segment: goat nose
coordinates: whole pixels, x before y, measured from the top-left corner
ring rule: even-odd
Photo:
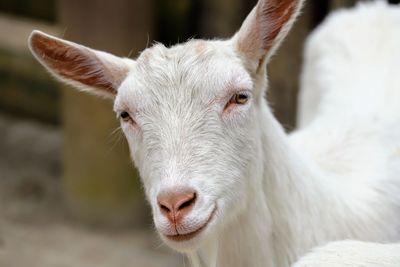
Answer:
[[[179,192],[162,194],[157,198],[159,207],[163,215],[167,217],[169,221],[173,224],[179,224],[181,219],[187,215],[192,209],[195,203],[196,199],[196,193],[192,190],[188,190]]]

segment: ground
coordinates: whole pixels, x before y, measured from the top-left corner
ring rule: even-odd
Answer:
[[[89,226],[73,219],[63,208],[62,201],[60,171],[61,173],[60,155],[62,139],[60,130],[56,127],[41,124],[33,121],[11,117],[0,113],[0,267],[133,267],[137,266],[150,267],[173,267],[187,265],[182,256],[174,253],[165,247],[150,228],[125,228],[121,229]]]

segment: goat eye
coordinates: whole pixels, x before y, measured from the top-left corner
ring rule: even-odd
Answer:
[[[126,122],[131,120],[131,118],[129,114],[130,113],[123,111],[125,112],[121,112],[120,117],[122,120]]]
[[[224,111],[228,111],[232,109],[236,106],[239,106],[247,104],[250,98],[250,94],[245,92],[240,92],[233,95],[232,96],[229,101],[226,105],[224,109]]]
[[[238,94],[233,95],[230,101],[230,103],[241,105],[243,105],[247,103],[249,99],[249,96],[246,94],[242,93],[238,93]]]

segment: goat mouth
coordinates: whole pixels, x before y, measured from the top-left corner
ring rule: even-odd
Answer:
[[[207,226],[213,218],[216,211],[216,206],[205,223],[201,226],[195,230],[189,233],[183,234],[169,235],[165,235],[167,238],[173,241],[178,242],[182,242],[187,241],[192,239],[201,233]]]

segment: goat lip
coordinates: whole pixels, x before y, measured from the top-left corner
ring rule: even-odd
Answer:
[[[213,218],[216,211],[216,207],[215,207],[210,216],[206,222],[206,223],[201,226],[197,229],[189,233],[183,234],[169,235],[165,235],[167,238],[173,241],[178,242],[182,242],[187,241],[192,239],[202,232]]]

